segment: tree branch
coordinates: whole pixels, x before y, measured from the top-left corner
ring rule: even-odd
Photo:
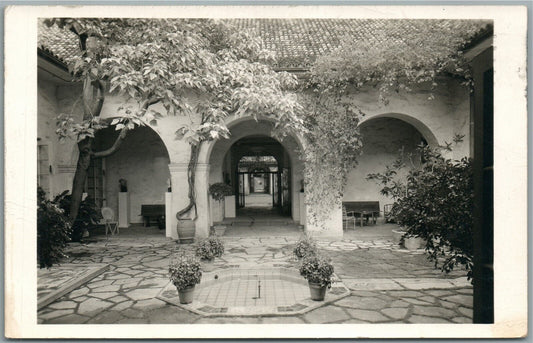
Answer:
[[[109,156],[117,151],[121,145],[129,130],[125,125],[121,130],[119,135],[111,147],[105,150],[97,152],[93,152],[92,155],[93,158],[101,158]],[[160,98],[153,98],[145,100],[141,106],[142,109],[145,110],[150,106],[160,101]],[[103,88],[100,84],[100,88],[103,92]],[[102,83],[100,80],[99,82],[101,85]],[[101,105],[99,105],[100,109],[101,111]],[[103,96],[102,98],[102,104],[103,102]]]
[[[111,147],[105,150],[97,152],[93,152],[92,154],[93,158],[101,158],[109,156],[117,151],[120,146],[121,145],[129,130],[127,127],[123,127],[119,135]]]

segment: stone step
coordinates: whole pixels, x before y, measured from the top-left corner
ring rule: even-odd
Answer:
[[[295,227],[299,227],[299,224],[296,224],[293,220],[289,219],[270,219],[272,220],[266,219],[241,219],[235,220],[235,217],[230,219],[226,219],[219,223],[214,223],[214,225],[220,224],[230,226],[249,226],[253,225],[258,226],[280,226]]]

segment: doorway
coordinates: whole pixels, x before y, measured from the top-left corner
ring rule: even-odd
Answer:
[[[245,137],[235,143],[230,150],[234,163],[234,172],[236,200],[237,216],[291,216],[290,170],[290,162],[282,145],[277,141],[269,137],[261,136]]]

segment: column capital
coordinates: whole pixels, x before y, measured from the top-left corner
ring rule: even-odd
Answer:
[[[77,166],[75,165],[58,165],[58,173],[75,173],[76,171]]]
[[[169,166],[169,170],[171,173],[176,172],[187,172],[188,168],[188,163],[170,163]],[[209,172],[210,168],[210,164],[206,163],[197,163],[196,167],[196,171],[199,172]]]

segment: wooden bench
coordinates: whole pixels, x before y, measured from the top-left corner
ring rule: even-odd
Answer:
[[[143,222],[145,227],[150,225],[150,219],[154,219],[158,222],[158,226],[161,228],[162,223],[164,229],[165,217],[165,205],[141,205],[141,216],[143,216]]]
[[[379,201],[349,201],[341,203],[345,206],[347,214],[353,213],[356,218],[360,218],[361,228],[363,225],[363,219],[369,224],[370,218],[375,225],[376,221],[379,216],[380,212]]]

